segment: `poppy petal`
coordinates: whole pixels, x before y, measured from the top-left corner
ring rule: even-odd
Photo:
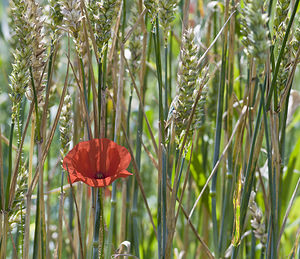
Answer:
[[[63,162],[63,168],[68,171],[70,176],[69,181],[72,183],[79,181],[81,181],[93,187],[103,187],[109,185],[118,178],[122,177],[126,177],[132,174],[125,169],[130,165],[131,157],[127,149],[108,139],[104,138],[102,139],[95,139],[88,141],[81,142],[75,146],[66,156]],[[100,174],[101,178],[97,176]]]
[[[133,175],[133,174],[127,171],[127,170],[123,170],[117,174],[121,177],[125,177]]]

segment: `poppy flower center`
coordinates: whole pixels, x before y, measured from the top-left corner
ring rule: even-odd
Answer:
[[[104,179],[105,178],[103,174],[100,172],[96,173],[96,174],[95,178],[98,179]]]

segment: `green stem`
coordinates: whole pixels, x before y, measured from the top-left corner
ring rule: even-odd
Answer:
[[[172,57],[173,41],[173,33],[171,29],[170,33],[169,54],[168,58],[169,60],[168,65],[169,69],[168,73],[169,71],[168,90],[168,98],[171,98],[172,94]]]
[[[223,44],[222,59],[222,64],[221,71],[219,88],[218,95],[217,118],[216,119],[216,129],[215,140],[213,160],[213,167],[215,166],[219,158],[220,146],[221,142],[222,120],[223,110],[224,96],[226,67],[226,60],[227,46],[225,43],[225,47]],[[215,249],[215,251],[218,251],[218,227],[216,211],[216,191],[217,177],[218,173],[217,170],[212,179],[212,184],[210,193],[211,193],[212,218],[213,226],[213,237]]]
[[[13,138],[14,124],[16,123],[12,122],[11,125],[10,137],[9,142],[9,147],[8,164],[8,172],[6,186],[6,204],[5,209],[8,210],[9,196],[10,189],[10,185],[12,173],[12,146]]]
[[[165,49],[165,100],[164,98],[165,104],[165,111],[163,105],[163,99],[162,90],[163,86],[162,79],[162,74],[161,57],[160,48],[159,25],[159,20],[156,16],[156,27],[155,32],[154,43],[156,58],[156,69],[158,81],[159,95],[159,115],[160,127],[161,141],[163,145],[162,156],[162,181],[159,181],[158,209],[158,236],[162,235],[162,246],[159,243],[159,250],[162,248],[162,258],[165,258],[167,233],[166,225],[166,187],[167,189],[166,182],[166,153],[164,147],[165,142],[164,123],[164,119],[167,118],[168,113],[167,94],[167,55],[168,51],[166,46]],[[162,211],[159,207],[162,202]],[[162,226],[162,232],[161,229],[161,224]],[[162,212],[162,215],[159,213]],[[160,252],[159,257],[160,259]]]
[[[100,63],[98,65],[98,108],[99,116],[98,120],[99,130],[99,137],[100,135],[100,131],[101,115],[101,86],[103,73],[102,72],[102,64],[100,60]]]
[[[156,59],[156,69],[158,81],[159,95],[159,117],[161,132],[162,141],[163,145],[165,143],[164,128],[164,114],[163,103],[162,90],[163,86],[162,79],[162,70],[161,61],[160,46],[159,27],[159,21],[157,16],[156,21],[156,27],[155,31],[154,44]]]
[[[243,227],[245,222],[247,209],[251,192],[252,186],[253,186],[254,174],[256,166],[257,161],[253,161],[254,152],[256,144],[256,140],[258,135],[261,124],[261,114],[264,102],[264,97],[265,96],[261,95],[261,98],[258,111],[255,127],[252,138],[252,140],[250,148],[250,152],[246,169],[245,176],[245,181],[243,189],[241,198],[240,219],[240,229],[243,234]],[[235,247],[233,247],[232,259],[233,259],[237,258],[238,254],[239,246]]]
[[[96,188],[97,190],[97,195],[96,212],[94,226],[93,248],[93,259],[98,259],[100,254],[100,258],[103,259],[104,257],[104,240],[103,235],[104,237],[104,230],[101,237],[100,252],[99,249],[99,242],[100,230],[102,227],[103,226],[100,227],[101,224],[103,224],[103,204],[102,191],[100,188]]]
[[[265,127],[265,135],[267,152],[268,162],[268,175],[269,185],[271,205],[271,219],[270,217],[271,222],[269,222],[271,228],[269,228],[271,232],[271,251],[275,252],[276,254],[276,248],[277,232],[278,217],[276,217],[276,203],[276,188],[277,190],[276,183],[276,176],[275,178],[273,174],[272,159],[272,150],[270,142],[269,137],[267,114],[264,102],[264,99],[262,99],[263,111],[263,116]],[[264,97],[265,90],[265,87],[260,84],[261,93]],[[274,174],[275,172],[276,168],[275,170],[274,168]]]
[[[84,71],[84,66],[82,58],[78,59],[80,60],[81,72],[82,75],[83,89],[85,101],[85,104],[88,115],[89,113],[88,97],[86,83],[86,79]],[[87,119],[86,124],[88,136],[88,139],[91,139],[89,128],[89,122],[87,117]]]
[[[34,95],[34,99],[36,115],[36,121],[37,137],[37,141],[40,142],[41,140],[40,123],[39,115],[38,110],[38,106],[37,95],[34,82],[33,77],[32,67],[30,67],[30,72],[32,88]]]
[[[164,67],[165,72],[165,76],[164,93],[164,120],[167,120],[168,112],[168,46],[166,45],[164,49],[165,57],[164,56],[165,65],[165,69]]]

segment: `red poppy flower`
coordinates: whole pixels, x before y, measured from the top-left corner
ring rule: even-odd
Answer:
[[[63,168],[69,172],[71,183],[81,181],[93,187],[103,187],[109,185],[118,178],[122,177],[126,177],[132,174],[125,169],[130,165],[131,157],[127,149],[106,138],[101,139],[93,139],[89,141],[81,142],[74,147],[65,157],[63,161]]]

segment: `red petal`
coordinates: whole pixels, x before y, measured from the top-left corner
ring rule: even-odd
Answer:
[[[73,183],[78,181],[82,181],[91,186],[96,187],[101,187],[109,185],[116,179],[120,177],[126,177],[132,174],[125,170],[129,166],[131,159],[130,152],[125,148],[108,139],[104,138],[102,139],[94,139],[90,141],[81,142],[74,147],[65,157],[63,163],[63,168],[69,172],[70,176],[70,181]],[[101,172],[105,177],[102,179],[97,179],[96,175]]]

